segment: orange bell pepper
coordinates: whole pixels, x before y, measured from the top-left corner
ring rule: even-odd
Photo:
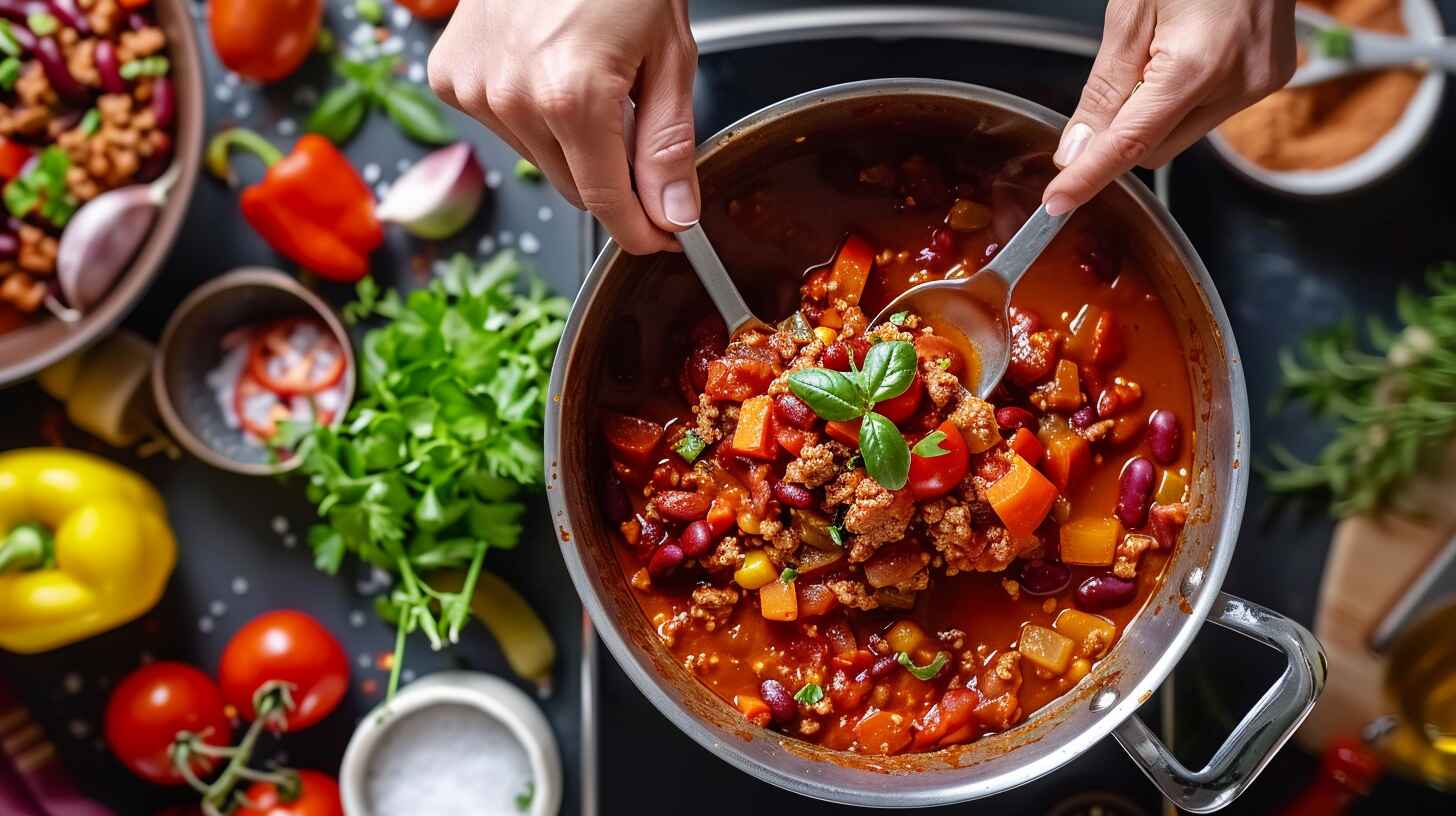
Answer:
[[[1009,442],[1009,447],[1028,462],[1034,465],[1038,464],[1045,453],[1045,447],[1035,434],[1025,427],[1018,429]]]
[[[777,458],[776,439],[772,432],[772,399],[766,395],[761,395],[750,398],[742,403],[732,442],[732,449],[738,454],[754,458],[769,460]]]
[[[1009,532],[1019,537],[1032,534],[1046,517],[1058,494],[1056,486],[1019,455],[1013,453],[1011,469],[985,490],[987,500]]]
[[[859,236],[851,234],[843,242],[837,252],[832,266],[831,280],[836,286],[832,298],[843,299],[848,305],[856,305],[859,301],[874,263],[874,249],[869,243]]]

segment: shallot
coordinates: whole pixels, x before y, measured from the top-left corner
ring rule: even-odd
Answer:
[[[379,221],[399,223],[412,234],[427,239],[441,239],[456,233],[472,219],[480,207],[485,192],[485,173],[471,146],[465,142],[458,142],[426,156],[397,180],[375,210]]]

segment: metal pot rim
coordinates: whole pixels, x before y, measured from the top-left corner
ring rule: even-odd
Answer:
[[[592,265],[572,310],[553,365],[545,428],[547,491],[555,525],[563,530],[561,546],[565,563],[584,605],[604,642],[638,689],[681,730],[705,748],[753,776],[792,791],[825,801],[882,807],[918,807],[957,803],[1008,790],[1059,768],[1103,739],[1136,711],[1171,672],[1200,629],[1217,598],[1236,544],[1247,491],[1247,466],[1230,468],[1228,501],[1214,512],[1217,540],[1195,585],[1185,594],[1194,596],[1191,608],[1158,658],[1142,675],[1091,695],[1089,708],[1097,713],[1094,722],[1050,753],[1001,773],[915,792],[863,789],[848,791],[755,760],[737,740],[725,739],[662,691],[668,680],[643,660],[625,640],[592,587],[572,526],[559,465],[562,446],[562,398],[571,351],[582,338],[579,333],[606,276],[623,252],[610,240]],[[1003,109],[1060,132],[1067,118],[1038,104],[991,88],[946,80],[890,78],[840,84],[800,94],[751,113],[702,142],[696,159],[700,167],[729,144],[765,125],[817,105],[903,95],[977,102]],[[1209,274],[1188,239],[1159,200],[1139,181],[1128,174],[1115,182],[1166,239],[1202,294],[1221,346],[1208,362],[1210,370],[1228,378],[1233,416],[1232,462],[1248,463],[1249,423],[1245,382],[1232,329]]]

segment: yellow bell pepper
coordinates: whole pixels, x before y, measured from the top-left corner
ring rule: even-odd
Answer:
[[[120,625],[141,616],[158,601],[176,561],[176,547],[160,495],[136,473],[92,455],[64,449],[27,449],[0,454],[0,648],[19,653],[34,653],[66,645]]]

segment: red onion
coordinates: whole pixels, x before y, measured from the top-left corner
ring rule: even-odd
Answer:
[[[74,0],[48,0],[49,11],[64,25],[74,28],[82,35],[89,35],[91,31],[91,26],[85,15],[77,6]]]
[[[176,171],[151,184],[137,184],[106,192],[88,202],[78,210],[65,227],[59,242],[56,275],[66,302],[74,308],[83,312],[98,303],[117,279],[148,234],[159,209],[177,176]]]
[[[35,51],[37,38],[25,25],[10,26],[10,32],[17,43],[20,47],[23,53],[30,53]]]
[[[103,90],[107,93],[126,93],[129,89],[129,83],[120,75],[120,66],[113,43],[103,39],[98,41],[94,51],[94,61],[101,79]]]
[[[175,112],[175,93],[173,84],[168,76],[160,76],[153,81],[151,107],[157,127],[165,129],[172,123]]]
[[[70,102],[81,104],[88,104],[90,96],[86,88],[73,77],[56,41],[51,37],[37,39],[35,47],[35,55],[40,62],[51,86],[61,97]]]
[[[469,143],[459,142],[427,155],[395,182],[376,210],[377,217],[382,221],[399,223],[414,235],[429,239],[440,239],[456,233],[471,220],[479,209],[485,192],[485,174]]]

